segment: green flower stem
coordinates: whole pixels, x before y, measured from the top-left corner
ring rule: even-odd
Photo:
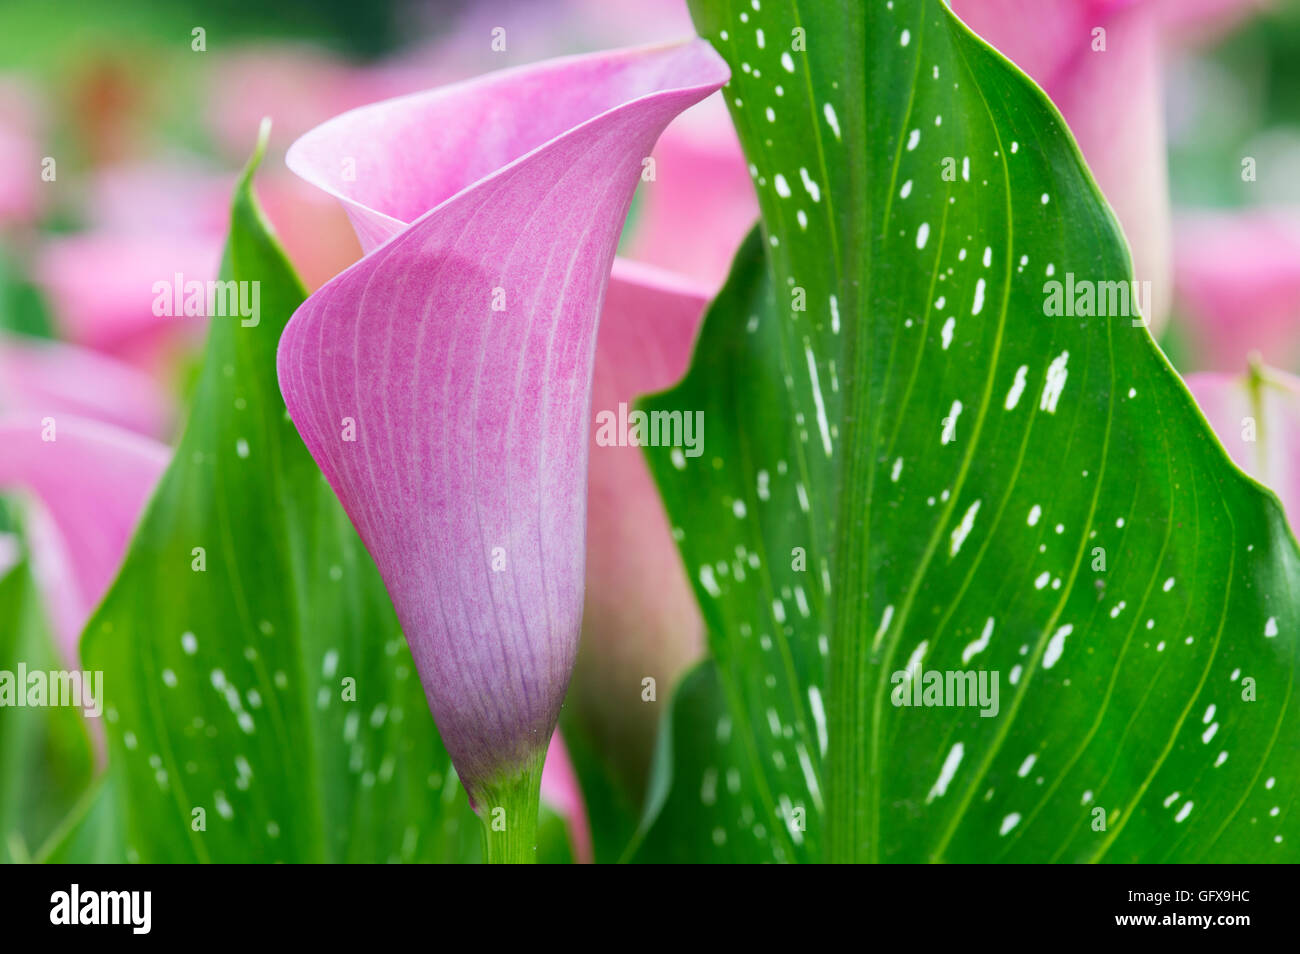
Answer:
[[[484,860],[490,864],[531,864],[536,862],[540,782],[545,749],[516,776],[484,786],[476,801],[476,808],[483,826]]]

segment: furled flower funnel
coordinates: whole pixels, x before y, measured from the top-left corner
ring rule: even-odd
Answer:
[[[619,234],[646,157],[669,120],[725,82],[728,70],[710,46],[700,41],[563,59],[366,107],[335,118],[297,141],[287,156],[291,169],[343,200],[367,255],[308,298],[288,324],[278,351],[279,380],[292,418],[378,565],[411,646],[435,720],[471,799],[479,803],[538,770],[571,674],[582,616],[589,406],[597,321]]]

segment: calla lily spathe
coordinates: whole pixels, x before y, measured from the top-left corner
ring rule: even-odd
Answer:
[[[722,85],[728,69],[707,43],[695,42],[562,59],[355,110],[325,124],[297,141],[287,157],[292,169],[343,200],[367,255],[308,299],[286,327],[277,358],[281,387],[295,425],[356,526],[388,586],[444,742],[472,799],[537,764],[554,728],[576,654],[583,602],[589,404],[597,321],[620,230],[653,143],[672,118]]]

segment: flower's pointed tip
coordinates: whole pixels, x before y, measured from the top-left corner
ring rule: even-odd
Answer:
[[[720,73],[721,79],[718,85],[719,87],[729,81],[731,77],[731,70],[724,57],[718,52],[713,43],[701,37],[697,36],[681,42],[681,45],[695,49],[700,51],[706,61]]]

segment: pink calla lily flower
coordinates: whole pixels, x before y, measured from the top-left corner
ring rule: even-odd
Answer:
[[[463,783],[476,804],[538,770],[571,676],[582,615],[590,386],[597,322],[618,236],[646,157],[670,119],[721,86],[728,70],[707,43],[695,42],[552,61],[352,111],[307,134],[288,153],[290,168],[343,200],[367,256],[320,289],[295,314],[281,339],[278,375],[293,420],[376,560],[409,641],[438,727]]]
[[[644,781],[661,706],[625,704],[628,698],[640,698],[642,679],[652,677],[665,695],[677,676],[702,650],[702,625],[657,493],[637,448],[609,448],[591,458],[586,603],[581,651],[571,692],[587,734],[636,798]],[[568,0],[541,11],[527,4],[488,1],[468,10],[451,31],[393,61],[362,69],[292,49],[257,50],[234,58],[233,81],[213,85],[217,136],[241,150],[263,114],[274,116],[277,131],[303,129],[309,116],[333,103],[337,111],[358,105],[358,94],[397,93],[428,84],[430,75],[456,79],[502,62],[515,63],[540,50],[605,46],[690,32],[690,18],[683,0],[616,6],[585,0]],[[684,357],[675,375],[647,377],[641,354],[606,355],[607,342],[618,326],[631,327],[618,312],[626,305],[643,325],[634,336],[688,355],[703,303],[724,281],[736,249],[759,215],[752,178],[719,92],[690,108],[670,124],[656,144],[639,186],[621,254],[689,277],[686,283],[661,273],[649,281],[652,303],[677,286],[695,321],[665,322],[654,308],[640,307],[635,276],[620,281],[621,262],[615,266],[596,349],[596,388],[628,376],[620,401],[671,385],[685,368]],[[325,256],[308,248],[339,248],[336,232],[321,225],[303,196],[268,191],[263,181],[258,192],[310,288],[356,259],[326,267]],[[495,53],[485,41],[498,26],[507,32],[509,49]],[[633,526],[644,527],[644,542],[628,543]],[[274,196],[287,196],[281,213]]]

